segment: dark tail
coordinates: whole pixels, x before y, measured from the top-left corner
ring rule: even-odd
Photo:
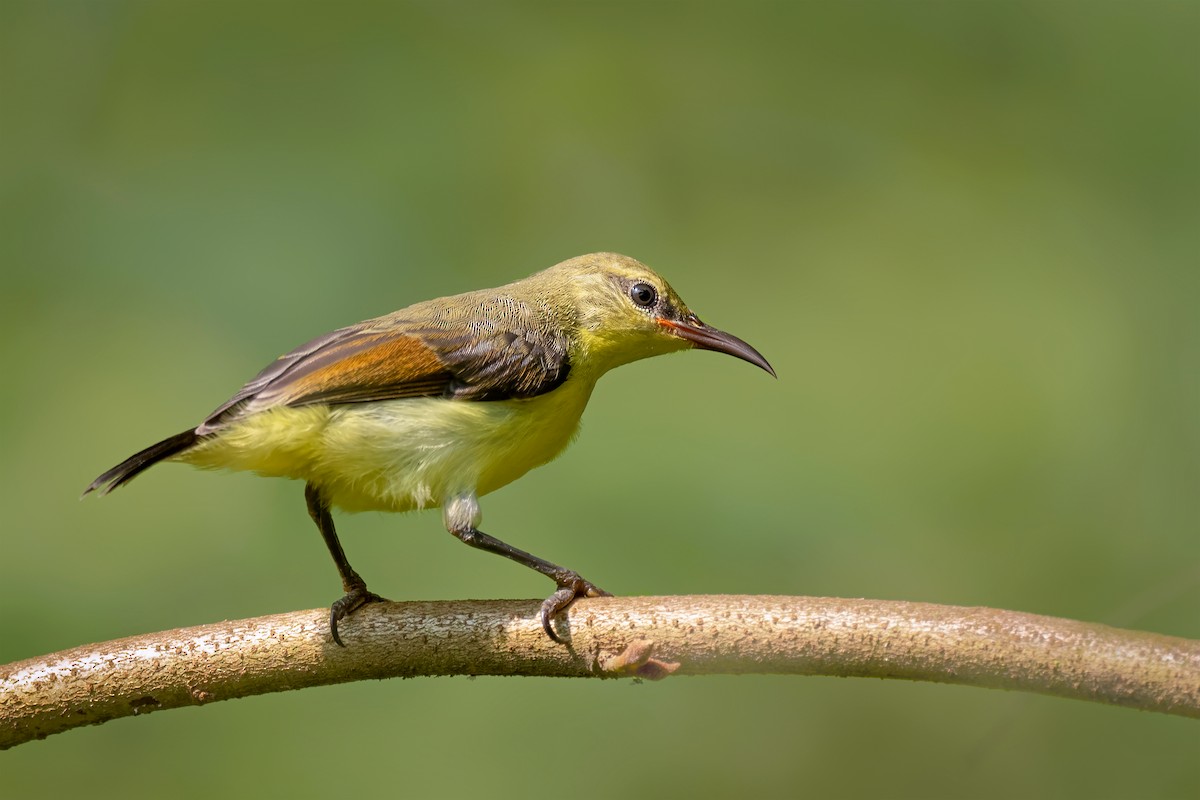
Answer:
[[[83,497],[95,490],[104,495],[130,481],[142,472],[160,461],[182,452],[195,444],[200,437],[191,429],[159,442],[133,455],[114,467],[108,470],[95,479],[84,491]]]

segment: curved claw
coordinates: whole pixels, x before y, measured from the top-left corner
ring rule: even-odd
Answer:
[[[330,608],[330,629],[333,641],[341,647],[346,647],[338,634],[338,622],[347,617],[366,604],[374,602],[386,602],[385,598],[368,591],[365,586],[355,587],[344,596],[332,604]]]
[[[552,641],[566,646],[566,641],[558,635],[553,626],[553,618],[559,613],[565,610],[579,597],[612,597],[612,594],[585,580],[576,573],[572,572],[559,579],[559,588],[543,602],[539,615],[543,629]]]

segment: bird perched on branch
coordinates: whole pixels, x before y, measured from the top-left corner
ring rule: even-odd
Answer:
[[[511,559],[553,579],[558,588],[541,606],[541,626],[554,641],[563,642],[551,623],[576,597],[609,594],[578,574],[513,547],[481,531],[478,499],[556,457],[571,441],[595,383],[608,369],[643,358],[693,347],[727,353],[776,374],[764,357],[744,341],[702,323],[660,276],[633,258],[610,253],[580,256],[505,286],[427,301],[326,334],[278,358],[197,426],[144,449],[96,478],[84,491],[106,494],[162,460],[304,480],[307,506],[338,568],[345,595],[330,606],[331,638],[342,646],[337,624],[366,603],[381,600],[349,564],[335,530],[330,509],[398,511],[442,507],[446,528],[464,543]]]

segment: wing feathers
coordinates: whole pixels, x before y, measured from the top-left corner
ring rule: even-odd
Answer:
[[[453,374],[432,350],[414,336],[377,332],[329,345],[295,367],[282,385],[268,387],[255,398],[268,404],[301,405],[317,402],[347,403],[442,394]]]
[[[251,400],[273,383],[282,383],[288,372],[306,359],[324,348],[334,346],[339,342],[354,335],[362,326],[352,326],[333,331],[316,338],[281,356],[262,370],[232,397],[208,415],[204,421],[197,429],[198,434],[208,433],[220,427],[220,423],[237,414]]]
[[[540,332],[500,330],[485,336],[474,335],[449,337],[444,335],[432,337],[445,356],[455,367],[455,384],[452,388],[454,396],[466,399],[499,399],[536,396],[557,387],[565,380],[569,372],[566,340],[546,336]]]
[[[466,400],[494,400],[534,396],[550,391],[565,381],[569,371],[567,332],[532,314],[526,306],[515,304],[523,313],[506,313],[493,318],[486,307],[475,307],[474,313],[449,319],[447,315],[427,316],[422,323],[394,314],[326,334],[277,359],[205,420],[195,431],[201,435],[217,430],[239,416],[277,406],[354,403],[418,397],[442,396]]]

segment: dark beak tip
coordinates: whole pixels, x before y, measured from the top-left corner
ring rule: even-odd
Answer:
[[[778,380],[778,376],[772,365],[764,358],[760,356],[760,360],[749,358],[736,354],[734,355],[758,367],[767,373],[773,378]]]

